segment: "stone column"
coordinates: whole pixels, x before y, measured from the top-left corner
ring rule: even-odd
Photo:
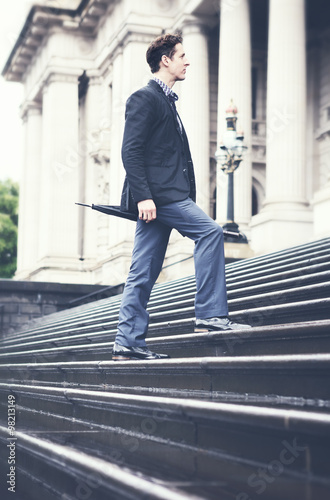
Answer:
[[[188,68],[185,81],[176,84],[174,91],[176,91],[179,86],[181,91],[179,102],[179,108],[182,119],[188,138],[195,170],[197,190],[197,203],[208,215],[210,212],[210,114],[209,77],[208,48],[207,27],[197,18],[191,17],[185,21],[182,28],[183,40],[183,46],[190,64]]]
[[[106,105],[103,93],[102,78],[92,72],[86,74],[89,79],[87,92],[82,106],[80,110],[80,134],[79,141],[80,155],[82,162],[82,170],[80,178],[80,199],[84,202],[89,204],[93,203],[97,204],[108,203],[108,199],[106,200],[100,199],[97,187],[97,173],[99,164],[104,160],[103,156],[107,153],[107,160],[109,160],[109,150],[105,154],[102,141],[103,137],[102,132],[103,123],[101,113],[101,108]],[[88,266],[95,264],[97,252],[97,244],[98,212],[81,208],[81,210],[80,249],[84,259],[84,264]]]
[[[40,192],[41,198],[39,236],[39,269],[35,279],[54,281],[73,282],[80,281],[78,246],[78,208],[75,204],[79,195],[79,170],[81,166],[78,143],[79,114],[78,109],[78,75],[66,74],[51,74],[46,81],[43,92],[43,125],[42,156],[42,170]]]
[[[112,101],[111,105],[110,148],[110,159],[109,178],[105,181],[109,182],[109,204],[114,205],[119,205],[125,174],[121,157],[121,151],[125,119],[125,103],[131,93],[145,85],[151,77],[145,58],[146,51],[150,40],[149,36],[133,32],[125,41],[123,45],[117,48],[113,56],[112,71],[112,86],[111,91]],[[135,229],[135,223],[114,217],[110,217],[109,221],[107,263],[103,265],[103,281],[111,285],[125,281],[129,269]]]
[[[330,176],[329,176],[323,188],[316,192],[313,199],[314,215],[314,236],[319,239],[329,237],[330,229],[330,222],[329,218],[330,208]],[[328,151],[327,153],[330,161],[330,149],[329,145],[330,141],[328,139]]]
[[[306,88],[306,52],[304,0],[270,0],[269,21],[267,95],[267,154],[266,177],[266,197],[264,207],[253,222],[253,247],[259,251],[276,249],[305,241],[311,236],[311,216],[306,197]]]
[[[125,174],[121,158],[121,150],[123,135],[125,116],[125,99],[123,93],[123,55],[122,50],[119,50],[114,58],[112,68],[112,96],[111,115],[110,119],[111,123],[110,128],[111,133],[110,140],[111,159],[110,162],[110,171],[111,183],[109,178],[110,195],[111,204],[119,204],[121,191]]]
[[[315,125],[316,132],[312,136],[316,141],[313,152],[314,181],[314,185],[316,190],[312,199],[314,216],[314,237],[319,238],[328,237],[330,233],[330,133],[329,110],[329,87],[326,85],[319,85],[319,94],[314,101],[316,120],[315,118],[316,126]],[[328,33],[324,33],[320,39],[320,43],[318,49],[313,51],[312,55],[314,64],[316,59],[318,67],[318,82],[327,82],[330,69],[330,62],[329,58],[330,44],[330,37]]]
[[[41,146],[42,124],[41,103],[28,101],[22,106],[22,117],[24,125],[25,138],[23,171],[20,186],[19,213],[18,248],[18,259],[17,264],[16,279],[25,279],[29,278],[29,273],[35,265],[37,260],[38,236],[40,213],[40,186],[41,164]]]
[[[244,130],[245,142],[248,149],[240,166],[234,174],[234,206],[235,220],[239,225],[241,231],[248,235],[252,209],[252,149],[251,138],[252,121],[251,62],[251,46],[250,23],[249,0],[240,0],[229,5],[227,0],[220,0],[220,36],[219,59],[218,104],[218,146],[226,129],[225,111],[232,98],[238,109],[237,131]],[[217,219],[222,225],[226,220],[227,192],[227,184],[225,176],[218,166],[217,177]]]

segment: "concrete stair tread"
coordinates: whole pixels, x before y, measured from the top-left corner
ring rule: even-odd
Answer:
[[[202,401],[186,398],[179,398],[173,399],[169,397],[142,395],[135,395],[105,391],[98,391],[85,389],[37,386],[38,385],[11,384],[11,390],[17,394],[31,394],[39,398],[43,396],[58,396],[69,403],[88,401],[95,401],[101,409],[103,402],[111,406],[117,402],[130,407],[134,405],[136,409],[142,409],[161,406],[184,419],[195,416],[211,420],[217,423],[221,421],[226,422],[229,418],[234,422],[240,423],[244,426],[261,426],[265,428],[274,427],[284,430],[297,430],[304,426],[309,427],[311,432],[324,436],[330,436],[330,415],[315,413],[295,409],[281,409],[244,405],[207,401]]]
[[[280,297],[285,293],[289,294],[299,292],[300,294],[316,291],[320,291],[320,293],[327,293],[330,282],[330,271],[325,271],[314,274],[287,279],[283,279],[283,275],[278,281],[271,283],[266,283],[250,286],[245,281],[245,286],[243,290],[240,289],[231,291],[229,285],[228,292],[229,304],[234,305],[241,296],[245,297],[244,301],[253,301],[257,298],[259,293],[266,297]],[[65,322],[51,324],[43,328],[33,329],[28,333],[10,337],[6,339],[0,340],[0,344],[4,345],[17,342],[20,337],[23,340],[33,337],[37,334],[47,336],[51,336],[58,330],[58,334],[64,333],[68,331],[92,329],[96,324],[98,329],[103,322],[105,326],[111,323],[111,315],[117,322],[118,314],[118,302],[113,308],[107,307],[102,308],[98,313],[91,312],[87,318],[85,315],[77,319],[69,317]],[[169,310],[188,305],[193,303],[195,291],[195,286],[192,291],[183,293],[179,296],[180,298],[174,301],[172,296],[167,294],[161,301],[151,302],[148,310],[151,312],[164,309]],[[299,284],[299,288],[290,286],[295,283]],[[308,283],[314,279],[317,283]],[[303,287],[304,283],[308,284]]]
[[[241,287],[249,286],[250,282],[255,282],[259,280],[270,281],[274,276],[278,277],[282,287],[286,272],[283,266],[277,269],[273,267],[272,262],[274,258],[271,254],[267,256],[259,257],[227,266],[227,274],[228,292],[234,285],[237,290]],[[118,307],[120,299],[118,296],[107,299],[103,299],[95,304],[89,304],[72,309],[69,313],[57,313],[44,318],[42,322],[43,326],[30,329],[36,333],[44,328],[55,328],[60,327],[68,321],[74,322],[75,315],[79,316],[77,321],[101,320],[104,314],[106,319],[109,314]],[[190,294],[194,294],[195,286],[194,276],[168,283],[158,284],[152,293],[150,305],[152,306],[154,300],[157,305],[157,297],[163,297],[165,290],[167,295],[173,294],[179,296],[191,289]],[[308,272],[308,268],[313,267],[313,262],[321,259],[327,270],[330,270],[330,262],[328,257],[330,244],[330,240],[326,240],[324,243],[325,248],[320,250],[324,255],[320,256],[315,256],[315,243],[309,251],[311,257],[299,262],[299,269],[295,265],[289,273],[294,273],[298,278]],[[259,265],[259,268],[252,273],[252,279],[246,274],[240,277],[234,276],[235,269],[243,268],[250,273],[248,269],[251,265]],[[294,250],[280,252],[278,258],[284,255],[292,254],[294,259],[299,259],[301,251],[292,249]],[[260,266],[260,262],[266,262],[266,266],[270,266],[271,273],[257,277],[261,271]],[[61,316],[60,325],[55,326]],[[24,334],[24,331],[16,334],[16,336]],[[57,318],[54,325],[53,318]],[[286,260],[285,266],[289,265]]]
[[[67,388],[84,386],[99,390],[110,387],[120,392],[151,393],[166,392],[170,396],[187,393],[204,398],[231,398],[240,401],[239,394],[244,394],[246,404],[258,396],[259,402],[272,400],[273,405],[303,405],[329,411],[330,405],[330,387],[327,383],[330,373],[330,354],[305,354],[303,355],[288,355],[242,356],[221,358],[217,357],[184,358],[149,361],[93,361],[13,364],[0,364],[0,380],[6,378],[12,389],[23,377],[27,386],[32,382],[46,386]],[[264,397],[272,394],[272,399]],[[1,388],[4,389],[4,383],[0,383]]]
[[[198,349],[215,348],[218,344],[221,348],[214,354],[223,355],[241,354],[245,350],[252,355],[257,343],[264,345],[264,349],[267,349],[267,345],[272,340],[272,349],[276,343],[285,350],[285,342],[293,341],[296,349],[302,340],[307,341],[309,350],[314,342],[316,349],[321,349],[324,343],[326,352],[330,352],[330,320],[325,320],[260,326],[248,330],[196,333],[173,333],[177,330],[174,324],[171,332],[164,336],[164,330],[170,326],[166,323],[160,325],[159,336],[149,337],[148,345],[151,350],[168,353],[175,356],[177,352],[181,358],[183,353],[187,351],[186,356],[194,350]],[[9,358],[21,357],[25,356],[30,359],[39,355],[53,357],[57,354],[67,356],[73,354],[77,356],[81,353],[86,352],[88,356],[94,355],[98,357],[103,354],[110,358],[114,337],[116,330],[112,330],[113,337],[112,341],[101,342],[95,342],[92,336],[88,337],[89,343],[84,343],[84,337],[80,338],[83,343],[65,345],[49,346],[39,349],[28,349],[21,351],[0,352],[0,361]],[[187,324],[187,332],[192,325],[192,320],[186,320],[186,322],[180,321],[180,325]],[[261,351],[259,346],[257,354],[267,354]],[[108,337],[110,332],[101,332]]]
[[[66,470],[68,475],[74,479],[80,476],[81,484],[83,485],[93,485],[93,481],[86,483],[86,476],[94,476],[94,483],[98,489],[102,485],[102,492],[97,492],[105,500],[110,494],[127,495],[127,498],[140,498],[144,498],[147,490],[149,499],[170,500],[201,500],[202,497],[195,495],[191,495],[172,486],[169,480],[165,486],[155,478],[143,476],[128,468],[117,465],[109,460],[105,460],[69,446],[65,446],[48,439],[44,439],[37,435],[26,432],[17,432],[16,437],[22,447],[27,449],[34,455],[38,456],[49,464],[49,474],[61,464]],[[3,437],[6,433],[6,428],[0,427],[0,433]],[[81,491],[83,494],[84,488],[82,486]],[[84,491],[88,492],[86,486]]]
[[[64,490],[70,500],[76,497],[77,478],[85,479],[98,465],[103,468],[101,479],[90,500],[137,499],[148,490],[149,498],[199,498],[217,500],[253,500],[257,491],[250,489],[253,480],[262,481],[259,471],[273,472],[275,461],[277,469],[266,484],[267,500],[328,500],[330,488],[330,466],[328,458],[330,435],[330,237],[322,240],[227,265],[226,270],[230,315],[233,320],[250,323],[253,328],[238,331],[193,333],[195,281],[193,276],[155,285],[149,305],[150,319],[148,345],[151,350],[170,354],[170,359],[151,361],[111,361],[111,351],[116,332],[121,295],[78,306],[31,323],[28,327],[0,342],[0,405],[6,415],[7,394],[15,395],[18,420],[20,483],[36,499],[54,500],[63,497]],[[105,471],[117,471],[118,465],[127,474],[123,480]],[[0,459],[5,465],[7,458],[0,446]],[[8,431],[3,420],[2,441]],[[142,478],[141,491],[136,485],[136,478]]]
[[[287,290],[284,294],[280,292],[275,292],[268,294],[263,294],[263,297],[255,296],[248,299],[239,299],[229,302],[231,309],[231,317],[237,320],[246,321],[250,324],[258,326],[258,323],[275,323],[274,318],[277,312],[280,313],[282,318],[292,316],[293,313],[307,315],[312,311],[317,314],[322,310],[325,317],[329,317],[330,313],[330,298],[328,297],[330,289],[330,283],[319,285],[311,285],[305,289],[298,288]],[[26,342],[27,338],[20,343],[18,338],[16,342],[4,342],[2,345],[2,351],[11,350],[16,351],[25,346],[29,347],[43,344],[47,347],[54,345],[65,344],[66,340],[70,345],[82,338],[94,339],[106,336],[114,332],[117,324],[117,320],[104,323],[100,332],[100,325],[95,325],[97,331],[93,331],[90,327],[68,328],[61,332],[54,332],[38,336],[38,340],[33,340]],[[193,317],[194,313],[194,309],[193,305],[185,306],[185,301],[181,307],[170,311],[169,314],[171,321],[167,321],[167,316],[162,310],[153,313],[150,318],[150,331],[155,329],[154,322],[166,322],[169,326],[176,321]],[[311,298],[306,301],[306,295],[311,294],[313,290],[325,296],[318,298]],[[276,299],[284,300],[288,303],[272,305]],[[254,307],[239,310],[235,309],[249,304]],[[32,338],[36,338],[33,334]]]

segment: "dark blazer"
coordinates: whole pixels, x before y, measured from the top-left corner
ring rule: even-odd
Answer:
[[[170,102],[159,85],[154,80],[150,80],[148,85],[135,92],[129,98],[126,104],[125,125],[122,149],[122,159],[126,173],[126,177],[122,195],[121,206],[123,210],[136,210],[136,203],[146,199],[153,199],[158,206],[186,199],[189,195],[195,202],[196,194],[194,171],[187,137],[183,127],[181,132],[175,112]]]

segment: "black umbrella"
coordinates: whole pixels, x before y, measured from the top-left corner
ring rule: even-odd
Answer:
[[[123,218],[134,221],[137,221],[138,215],[131,212],[121,210],[120,206],[101,205],[95,204],[90,205],[81,203],[75,203],[78,205],[91,208],[100,212],[118,217]],[[237,239],[240,238],[240,233],[232,231],[223,230],[224,236]]]
[[[78,205],[92,208],[93,209],[106,214],[115,216],[127,219],[134,221],[137,221],[137,214],[132,213],[130,212],[122,211],[119,206],[100,205],[94,204],[90,205],[81,203],[75,203]]]

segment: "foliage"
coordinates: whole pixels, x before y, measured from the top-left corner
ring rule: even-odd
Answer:
[[[17,237],[18,215],[18,205],[19,189],[18,184],[8,179],[4,181],[0,181],[0,278],[11,278],[15,274],[17,259]]]

